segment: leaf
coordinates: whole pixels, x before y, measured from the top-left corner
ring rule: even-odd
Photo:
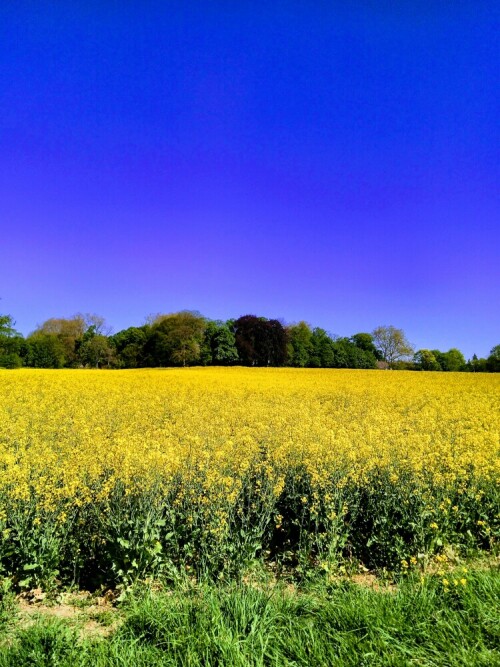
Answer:
[[[30,563],[32,564],[26,564],[23,566],[23,570],[26,571],[30,571],[35,570],[39,567],[38,564],[34,563]]]

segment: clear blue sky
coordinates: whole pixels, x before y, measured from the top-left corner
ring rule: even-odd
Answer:
[[[103,314],[115,330],[143,322],[146,314],[196,308],[210,318],[225,318],[250,313],[294,321],[303,319],[342,336],[369,330],[382,323],[402,327],[416,347],[460,348],[467,355],[485,355],[500,341],[499,274],[500,220],[499,51],[500,3],[479,1],[385,2],[157,2],[149,1],[2,2],[0,5],[0,312],[12,314],[25,334],[49,316],[68,316],[78,311]]]

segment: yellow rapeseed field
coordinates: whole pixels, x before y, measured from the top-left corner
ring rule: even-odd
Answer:
[[[0,371],[0,526],[3,530],[5,562],[13,563],[12,544],[23,545],[21,532],[48,523],[60,527],[60,540],[89,531],[88,540],[112,540],[94,533],[108,530],[101,516],[115,516],[131,501],[146,494],[150,505],[160,507],[155,550],[171,557],[172,531],[184,535],[176,541],[176,558],[200,558],[201,533],[213,545],[234,542],[234,533],[254,536],[257,524],[260,531],[253,553],[265,548],[283,551],[303,546],[305,533],[315,536],[308,548],[311,552],[331,553],[332,542],[341,551],[367,531],[365,548],[382,543],[379,535],[399,530],[399,543],[420,541],[432,549],[461,532],[474,534],[476,541],[491,542],[498,516],[500,376],[489,374],[393,372],[372,371],[234,368],[191,368],[119,371],[41,370]],[[385,528],[375,527],[368,512],[387,513]],[[422,537],[404,533],[417,520]],[[100,517],[89,523],[88,512],[98,509]],[[130,543],[117,529],[115,540]],[[168,540],[160,528],[167,522]],[[407,505],[407,518],[400,512]]]

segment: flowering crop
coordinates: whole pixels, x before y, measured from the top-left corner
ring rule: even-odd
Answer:
[[[491,548],[499,534],[499,379],[497,375],[289,369],[195,368],[123,371],[38,370],[0,371],[0,567],[23,587],[53,578],[110,583],[187,567],[217,573],[237,569],[256,556],[298,568],[330,563],[351,554],[371,566],[393,566],[420,553],[440,552],[446,544]]]

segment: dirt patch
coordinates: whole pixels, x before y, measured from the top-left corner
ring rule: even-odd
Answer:
[[[45,618],[51,618],[64,621],[73,627],[85,637],[94,636],[106,637],[113,633],[120,623],[120,613],[111,603],[110,598],[102,597],[92,598],[88,593],[64,594],[59,601],[48,602],[43,594],[35,593],[35,595],[19,597],[17,601],[21,625],[28,626],[38,620]]]
[[[365,588],[369,588],[378,592],[387,592],[392,593],[397,590],[397,586],[393,583],[382,580],[372,573],[351,574],[347,579],[355,584]]]

